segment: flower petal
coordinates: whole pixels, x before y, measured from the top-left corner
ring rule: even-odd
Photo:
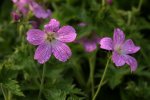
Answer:
[[[34,45],[38,45],[43,43],[45,40],[45,36],[46,34],[42,31],[38,29],[30,29],[27,33],[27,39],[29,42],[30,43]]]
[[[23,15],[26,15],[28,13],[29,9],[28,7],[27,7],[30,2],[30,0],[13,0],[13,3],[15,3],[19,11],[23,13]]]
[[[125,38],[125,36],[122,30],[118,28],[117,28],[114,30],[113,41],[114,46],[120,44],[122,44],[124,42]]]
[[[56,39],[63,42],[71,42],[75,40],[77,34],[76,33],[75,29],[71,26],[62,26],[64,27],[60,28],[56,34],[57,34]]]
[[[46,60],[47,62],[50,57],[52,52],[52,50],[51,45],[47,43],[42,43],[44,44],[39,45],[35,52],[34,59],[38,60],[39,63],[42,64],[46,62]]]
[[[12,0],[13,3],[17,3],[19,1],[17,0]]]
[[[126,40],[122,47],[123,52],[126,54],[131,54],[135,53],[140,50],[140,47],[139,46],[135,46],[132,40],[131,39],[127,39],[129,40]]]
[[[99,43],[100,44],[100,48],[107,50],[113,50],[113,44],[112,39],[108,37],[105,37],[101,39]]]
[[[116,66],[123,66],[125,64],[125,60],[123,55],[121,55],[114,51],[112,57],[112,59]]]
[[[135,71],[137,68],[137,62],[135,58],[128,55],[126,55],[125,58],[125,62],[130,66],[131,72]]]
[[[34,15],[38,18],[48,18],[50,16],[51,12],[50,10],[46,10],[39,5],[38,3],[34,2],[32,2],[30,6],[32,11],[33,11]]]
[[[68,61],[66,60],[70,58],[72,54],[70,48],[64,43],[59,41],[56,41],[52,42],[52,51],[54,55],[58,60],[63,62]]]
[[[55,19],[51,19],[49,23],[44,26],[45,31],[48,32],[57,32],[59,28],[60,24],[59,21],[58,21]]]
[[[96,42],[94,41],[85,41],[82,43],[84,47],[86,52],[90,52],[94,51],[97,47]]]

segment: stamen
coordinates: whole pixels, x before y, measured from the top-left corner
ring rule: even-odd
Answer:
[[[55,40],[55,35],[54,34],[56,33],[50,32],[52,33],[47,33],[47,38],[46,39],[50,42],[54,40]]]
[[[122,54],[122,51],[121,46],[116,46],[115,49],[119,54]]]

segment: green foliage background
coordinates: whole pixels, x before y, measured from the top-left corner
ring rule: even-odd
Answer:
[[[150,96],[150,62],[149,64],[150,50],[150,7],[149,8],[150,0],[113,0],[113,3],[110,5],[106,3],[102,6],[101,0],[36,0],[43,4],[48,8],[52,9],[52,17],[58,19],[61,23],[61,25],[66,25],[68,24],[74,26],[78,34],[77,39],[79,39],[83,36],[85,36],[93,32],[97,33],[99,37],[108,36],[112,36],[114,28],[119,27],[124,30],[127,38],[132,38],[136,45],[141,46],[141,50],[133,56],[137,59],[139,65],[135,73],[130,72],[129,66],[125,65],[124,67],[120,68],[116,68],[112,61],[109,65],[109,68],[105,80],[105,82],[96,100],[149,100]],[[32,27],[28,22],[29,19],[35,19],[32,17],[28,19],[26,17],[19,22],[15,23],[12,22],[11,13],[13,9],[13,3],[9,0],[2,0],[0,4],[0,100],[4,100],[3,92],[5,94],[6,100],[37,100],[38,95],[40,86],[43,65],[38,64],[33,58],[36,47],[29,44],[26,39],[26,32]],[[73,54],[70,60],[65,63],[60,62],[53,57],[45,64],[46,68],[44,83],[41,99],[44,100],[91,100],[91,87],[87,83],[89,77],[90,69],[90,63],[95,66],[94,76],[95,82],[95,91],[103,72],[104,67],[106,63],[107,57],[107,52],[98,48],[97,50],[91,53],[86,53],[81,45],[76,43],[70,43],[69,45],[71,48]],[[86,27],[78,27],[77,24],[81,22],[84,22],[88,24]],[[49,21],[49,19],[45,19],[43,23],[40,24],[40,28],[43,29],[43,25]]]

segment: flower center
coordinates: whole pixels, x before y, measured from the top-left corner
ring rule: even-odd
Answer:
[[[121,46],[116,46],[115,50],[120,54],[124,53],[122,51],[122,50]]]
[[[47,41],[52,42],[54,39],[55,41],[55,35],[54,34],[56,33],[53,32],[49,32],[51,33],[47,33],[47,38],[46,36]]]

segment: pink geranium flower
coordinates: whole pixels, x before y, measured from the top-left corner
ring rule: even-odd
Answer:
[[[74,28],[71,26],[64,26],[60,28],[60,22],[55,19],[51,19],[49,23],[44,26],[44,31],[37,29],[30,29],[27,33],[27,39],[29,42],[30,43],[34,45],[38,45],[38,46],[35,52],[34,59],[36,59],[39,63],[43,64],[44,63],[49,59],[52,54],[60,61],[64,62],[68,60],[66,59],[69,59],[71,55],[72,54],[70,49],[65,43],[71,42],[75,40],[76,36],[76,32]]]
[[[123,66],[125,63],[129,65],[131,69],[131,71],[135,71],[137,67],[137,62],[135,58],[129,55],[135,53],[140,50],[140,47],[139,46],[135,46],[132,40],[131,39],[125,40],[125,36],[122,30],[118,28],[117,27],[114,31],[114,34],[113,39],[109,38],[110,37],[105,37],[101,39],[100,44],[100,48],[107,50],[112,50],[112,52],[113,50],[112,59],[116,66]]]
[[[48,9],[49,10],[46,10],[36,2],[33,0],[12,0],[13,2],[16,6],[19,11],[24,15],[26,15],[29,11],[33,11],[31,12],[38,18],[44,18],[42,19],[50,17],[51,13],[52,12]]]
[[[49,9],[47,10],[43,9],[43,7],[41,7],[38,3],[34,2],[31,2],[30,4],[30,8],[32,12],[33,10],[33,14],[38,18],[44,18],[42,19],[47,18],[51,15],[51,11]]]
[[[29,7],[28,6],[32,0],[12,0],[12,1],[16,6],[18,11],[19,11],[24,15],[26,15],[29,11]]]
[[[97,45],[100,40],[100,39],[97,35],[93,33],[90,37],[84,37],[79,40],[79,44],[80,42],[83,46],[86,52],[92,52],[97,49]]]

